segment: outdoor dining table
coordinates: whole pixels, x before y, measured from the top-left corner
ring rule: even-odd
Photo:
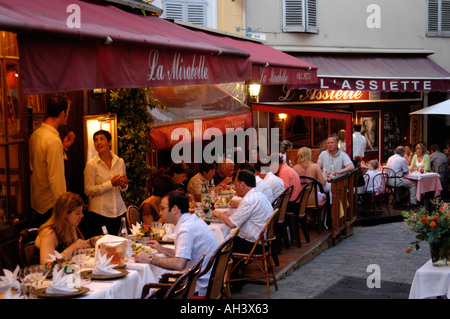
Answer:
[[[422,194],[429,192],[434,192],[434,197],[438,197],[442,190],[442,186],[439,178],[439,174],[431,172],[429,173],[424,173],[414,172],[405,176],[405,177],[412,182],[415,182],[417,186],[416,195],[417,199],[420,203]]]
[[[209,220],[205,219],[210,223],[209,226],[210,228],[214,234],[219,244],[220,244],[229,236],[232,231],[232,229],[225,225],[222,221],[218,220]],[[216,208],[215,210],[223,212],[229,211],[232,214],[237,210],[234,208]]]
[[[430,259],[420,268],[416,272],[410,290],[409,299],[421,299],[438,297],[442,296],[446,296],[450,299],[450,266],[433,266],[431,259]]]

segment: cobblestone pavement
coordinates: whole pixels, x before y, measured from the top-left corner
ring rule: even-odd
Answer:
[[[278,282],[278,291],[271,285],[272,299],[308,299],[313,298],[326,290],[344,277],[368,278],[374,271],[368,271],[367,267],[372,264],[379,265],[381,272],[381,281],[411,284],[416,270],[422,266],[430,257],[428,247],[425,242],[422,249],[418,251],[414,250],[409,254],[404,251],[414,239],[414,234],[406,231],[401,221],[373,226],[359,226],[354,228],[354,234],[339,242],[334,246],[323,252],[311,261]],[[232,299],[267,299],[266,285],[246,284],[240,292],[232,292]]]

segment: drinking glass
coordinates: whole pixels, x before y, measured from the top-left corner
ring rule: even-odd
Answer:
[[[25,297],[25,299],[30,299],[31,291],[31,285],[33,281],[32,278],[31,272],[31,268],[29,267],[25,267],[19,270],[19,277],[21,284],[21,292]]]

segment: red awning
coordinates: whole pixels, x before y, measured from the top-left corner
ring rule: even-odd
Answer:
[[[161,149],[170,148],[179,143],[183,143],[198,140],[203,140],[205,131],[210,128],[215,128],[220,130],[224,134],[231,133],[238,129],[245,129],[252,126],[252,112],[244,112],[246,113],[230,115],[225,117],[221,117],[209,119],[204,119],[200,121],[193,121],[169,125],[165,125],[158,127],[153,127],[150,133],[150,140],[154,149]],[[172,140],[172,132],[176,129],[180,129],[185,133],[189,132],[187,136],[181,136],[175,133]]]
[[[0,29],[18,33],[19,52],[21,61],[21,83],[24,94],[47,93],[98,88],[120,88],[191,84],[235,82],[248,80],[251,76],[249,53],[226,44],[220,44],[195,32],[155,16],[146,17],[129,13],[110,5],[96,1],[64,0],[0,0]],[[103,43],[108,36],[113,42],[107,45]],[[80,21],[79,27],[73,21]]]
[[[294,84],[312,84],[317,83],[317,66],[297,58],[259,42],[239,38],[226,36],[219,33],[210,33],[202,31],[195,31],[198,33],[209,37],[216,40],[220,43],[226,44],[243,50],[250,53],[250,59],[252,62],[252,75],[251,82],[267,85]]]
[[[300,54],[294,54],[295,57],[318,66],[318,84],[314,85],[289,85],[288,87],[292,89],[349,90],[396,92],[431,91],[450,91],[450,73],[445,70],[429,58],[422,56],[371,56],[349,55],[345,56],[339,55],[318,55],[312,56]]]

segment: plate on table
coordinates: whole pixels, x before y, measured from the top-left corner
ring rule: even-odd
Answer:
[[[116,279],[121,278],[127,275],[128,275],[128,271],[124,269],[116,268],[114,269],[120,272],[119,274],[111,275],[96,275],[91,272],[94,270],[89,270],[81,272],[81,275],[95,280],[105,280]]]
[[[41,298],[72,298],[80,296],[90,291],[90,289],[86,287],[81,287],[79,288],[74,288],[78,290],[78,291],[72,293],[66,294],[49,294],[45,292],[47,288],[43,288],[37,289],[34,291],[35,295]]]

